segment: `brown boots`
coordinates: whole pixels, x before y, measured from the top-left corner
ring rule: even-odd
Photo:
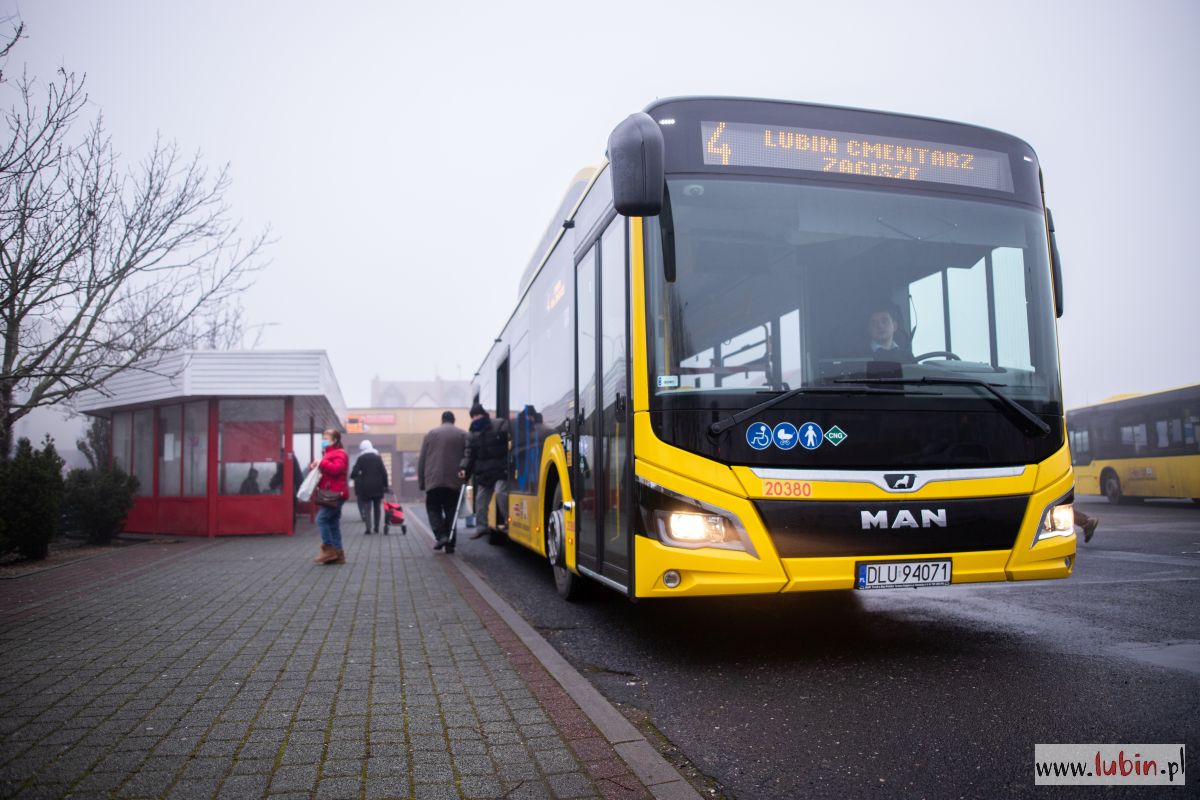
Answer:
[[[341,564],[345,563],[344,549],[338,548],[333,548],[331,545],[320,544],[320,554],[312,560],[314,564]]]

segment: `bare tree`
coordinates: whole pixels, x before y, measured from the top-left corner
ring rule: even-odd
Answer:
[[[100,117],[94,119],[81,139],[72,139],[72,129],[81,121],[87,100],[83,78],[62,69],[45,87],[25,74],[2,87],[17,100],[4,114],[8,138],[0,146],[0,318],[3,354],[0,364],[0,460],[9,457],[14,424],[35,408],[61,403],[88,389],[103,390],[104,382],[126,369],[149,369],[162,355],[182,349],[225,346],[242,338],[243,324],[237,298],[261,264],[267,232],[244,239],[225,199],[230,183],[227,166],[210,175],[198,156],[184,158],[175,144],[158,140],[138,166],[123,171]]]
[[[9,39],[2,45],[0,45],[0,66],[4,63],[12,50],[23,36],[25,26],[23,22],[16,21],[13,17],[4,20],[5,23],[14,24],[15,27]],[[0,83],[4,83],[4,72],[0,68]]]

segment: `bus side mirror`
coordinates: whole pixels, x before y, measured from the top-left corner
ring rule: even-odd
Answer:
[[[1061,318],[1064,312],[1063,281],[1061,262],[1056,240],[1055,228],[1051,211],[1048,207],[1046,210],[1049,238],[1056,318]]]
[[[631,115],[616,126],[608,139],[608,151],[615,209],[624,216],[657,216],[662,209],[665,180],[665,145],[661,129],[647,113],[641,112]]]

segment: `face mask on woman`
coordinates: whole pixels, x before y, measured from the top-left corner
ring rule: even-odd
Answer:
[[[331,441],[324,439],[322,439],[321,444],[321,451],[324,452],[331,446]]]

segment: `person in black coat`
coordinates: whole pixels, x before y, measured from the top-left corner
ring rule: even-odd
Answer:
[[[459,478],[465,480],[474,478],[474,510],[478,526],[483,527],[470,537],[476,539],[486,535],[490,530],[486,524],[489,503],[495,494],[497,502],[496,517],[497,525],[502,525],[506,515],[506,477],[508,470],[509,446],[509,433],[507,420],[491,418],[481,404],[475,403],[470,410],[471,421],[464,455],[460,463]]]
[[[365,526],[365,534],[379,533],[382,499],[389,489],[388,476],[381,457],[368,439],[359,444],[359,454],[349,478],[353,481],[360,514]]]

